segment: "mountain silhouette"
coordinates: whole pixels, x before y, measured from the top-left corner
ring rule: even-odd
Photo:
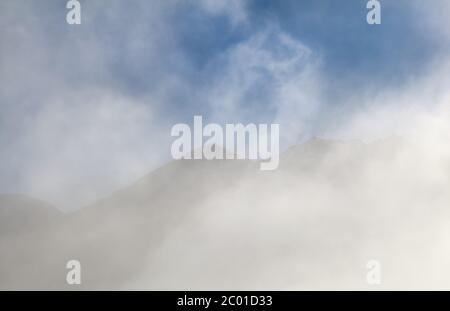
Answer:
[[[425,160],[419,148],[415,148],[402,139],[394,138],[369,143],[315,139],[287,150],[281,155],[279,169],[272,171],[260,171],[258,161],[240,160],[184,160],[172,161],[138,180],[133,184],[72,213],[64,214],[46,203],[20,196],[0,196],[1,234],[0,289],[178,289],[365,289],[365,263],[372,258],[378,260],[395,272],[385,288],[420,288],[424,284],[419,281],[432,276],[444,282],[446,254],[435,237],[444,234],[449,214],[446,207],[450,201],[448,172],[441,176],[441,166],[450,168],[449,161],[440,155],[426,159],[435,163],[436,171],[429,171],[429,165],[417,165]],[[82,285],[67,286],[65,263],[72,259],[80,260],[82,268]],[[413,263],[422,265],[422,269],[412,277],[408,268]],[[443,270],[433,270],[442,265]],[[403,264],[407,257],[409,265]]]

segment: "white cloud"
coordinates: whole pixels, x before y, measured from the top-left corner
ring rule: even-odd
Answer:
[[[248,40],[240,42],[220,55],[216,61],[221,70],[208,91],[208,101],[211,105],[213,113],[211,118],[225,122],[238,122],[240,118],[254,120],[260,117],[263,121],[281,124],[280,133],[284,145],[301,142],[312,130],[312,120],[319,111],[320,107],[320,57],[300,42],[283,32],[277,26],[271,26],[251,36]]]
[[[170,125],[177,117],[170,121],[164,111],[167,100],[174,91],[183,90],[188,105],[194,99],[206,104],[204,108],[213,122],[276,122],[281,124],[280,131],[284,146],[301,142],[320,129],[324,136],[369,139],[393,134],[424,135],[432,128],[445,134],[448,115],[448,69],[442,65],[447,59],[439,60],[426,76],[396,89],[384,88],[369,96],[349,90],[342,90],[355,105],[341,106],[340,113],[322,99],[324,75],[319,55],[300,41],[286,34],[276,25],[267,25],[246,39],[231,46],[208,64],[214,69],[203,88],[170,68],[160,67],[162,55],[170,55],[182,72],[188,66],[174,35],[171,17],[179,2],[158,2],[149,10],[145,10],[146,0],[130,7],[120,1],[112,1],[106,6],[100,2],[85,3],[84,26],[92,30],[48,33],[58,18],[40,15],[44,10],[33,10],[33,5],[25,2],[2,3],[0,24],[2,41],[9,43],[0,45],[1,109],[0,122],[0,141],[9,147],[0,152],[2,168],[1,190],[29,192],[41,198],[59,203],[71,196],[81,198],[70,202],[73,206],[94,199],[136,178],[161,163],[170,149]],[[159,82],[154,89],[138,96],[122,92],[123,77],[111,68],[112,60],[124,63],[131,73],[139,72],[142,65],[149,64],[148,78]],[[227,15],[235,26],[241,26],[249,20],[245,1],[216,1],[204,0],[193,5],[211,16]],[[448,3],[442,1],[435,5],[423,7],[422,2],[415,2],[425,24],[433,26],[437,35],[446,40]],[[125,25],[118,24],[127,11],[133,10],[133,23]],[[126,43],[116,56],[113,51],[115,40]],[[111,26],[111,37],[105,38],[106,26]],[[61,16],[59,27],[68,27]],[[86,82],[79,77],[93,79]]]
[[[206,12],[213,15],[225,15],[229,17],[233,25],[237,26],[247,21],[247,15],[246,8],[247,0],[201,0],[199,1],[194,1],[194,4],[199,6],[201,8]]]

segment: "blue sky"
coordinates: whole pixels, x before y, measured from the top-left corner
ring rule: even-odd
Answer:
[[[99,54],[123,92],[135,95],[146,93],[155,89],[167,75],[174,74],[195,84],[207,84],[212,76],[221,74],[220,68],[212,69],[214,61],[227,50],[246,40],[269,25],[273,25],[310,48],[322,60],[321,69],[325,74],[332,94],[350,85],[362,88],[375,85],[382,87],[387,84],[402,83],[412,75],[418,75],[441,53],[449,50],[441,41],[429,35],[430,29],[418,16],[417,8],[408,4],[408,1],[383,1],[382,22],[380,26],[370,26],[365,22],[366,0],[335,1],[331,0],[276,1],[264,0],[260,1],[244,1],[241,8],[247,14],[245,22],[233,23],[231,14],[225,10],[213,14],[199,8],[195,1],[179,1],[172,5],[164,5],[162,1],[154,1],[154,6],[144,1],[132,1],[126,4],[122,1],[112,1],[112,6],[106,6],[97,1],[83,3],[83,25],[74,27],[59,24],[66,11],[64,6],[47,3],[33,7],[37,21],[48,36],[48,44],[73,50],[70,63],[74,83],[97,84],[110,83],[85,66],[83,57],[77,55],[80,48],[79,41],[91,36],[98,44]],[[129,46],[130,35],[138,33],[140,42],[138,48],[131,50]],[[169,105],[190,107],[174,98],[164,104]],[[154,32],[159,32],[160,37],[155,38]]]
[[[33,1],[19,0],[0,3],[0,143],[5,146],[0,153],[0,192],[18,192],[32,194],[54,202],[63,201],[77,189],[79,199],[72,204],[78,205],[126,184],[169,160],[171,125],[180,122],[192,122],[194,114],[201,114],[207,122],[280,122],[283,147],[300,143],[313,136],[341,137],[343,126],[356,119],[354,114],[367,115],[386,102],[400,101],[422,85],[432,85],[438,95],[446,87],[437,83],[446,74],[436,72],[448,59],[450,33],[446,21],[449,4],[441,0],[425,5],[423,1],[382,0],[382,25],[370,27],[366,22],[366,0],[338,0],[230,1],[195,0],[148,1],[138,0],[82,1],[82,25],[72,26],[65,23],[65,1]],[[383,135],[396,133],[385,125],[395,121],[372,122],[386,129]],[[369,139],[371,131],[352,130]],[[426,101],[418,106],[429,106]]]

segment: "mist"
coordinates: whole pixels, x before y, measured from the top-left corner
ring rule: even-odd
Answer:
[[[450,40],[446,18],[450,8],[443,0],[424,6],[422,1],[385,1],[387,14],[379,28],[360,27],[358,0],[342,5],[352,35],[342,35],[336,28],[343,21],[322,15],[329,8],[321,3],[298,11],[318,17],[324,28],[313,28],[317,20],[297,17],[311,24],[310,37],[283,6],[260,7],[252,1],[174,1],[136,1],[133,5],[112,0],[107,7],[100,1],[83,2],[83,21],[78,29],[65,24],[65,8],[44,0],[39,6],[26,0],[0,4],[0,193],[0,289],[211,290],[292,290],[332,289],[383,290],[449,289],[449,272],[450,141]],[[202,115],[206,124],[279,123],[280,156],[277,170],[261,172],[258,160],[174,160],[171,156],[171,128],[178,123],[191,124],[195,115]],[[66,284],[67,261],[77,259],[82,266],[82,284],[75,287]],[[368,261],[380,263],[382,282],[375,287],[367,283]],[[363,5],[361,21],[365,22]]]

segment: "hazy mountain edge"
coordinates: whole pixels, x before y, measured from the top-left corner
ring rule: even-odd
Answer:
[[[115,191],[110,194],[96,200],[92,203],[82,207],[70,213],[76,213],[87,210],[92,207],[106,205],[110,202],[122,197],[125,198],[136,193],[136,189],[144,189],[153,193],[157,192],[170,183],[179,179],[178,173],[183,169],[198,169],[200,163],[215,163],[213,165],[220,163],[226,162],[231,164],[236,163],[242,168],[256,170],[258,161],[242,160],[195,160],[177,160],[171,161],[159,167],[140,178],[130,185]],[[292,146],[286,149],[280,156],[280,167],[282,168],[289,164],[289,160],[302,160],[298,157],[313,157],[318,160],[333,151],[340,148],[349,148],[353,152],[359,152],[363,149],[374,147],[384,148],[382,146],[387,144],[397,147],[406,143],[405,139],[395,136],[377,140],[367,143],[358,140],[339,140],[318,138],[316,137],[309,140],[304,143]],[[54,214],[60,214],[62,211],[50,203],[21,194],[0,194],[0,209],[11,207],[19,206],[23,209],[27,209],[34,206],[48,213],[52,210]],[[240,178],[240,174],[235,178]]]

